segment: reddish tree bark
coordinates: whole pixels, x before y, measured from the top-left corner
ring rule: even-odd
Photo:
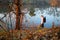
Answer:
[[[21,1],[23,0],[14,0],[14,2],[16,6],[16,28],[14,29],[20,30],[20,29],[22,25],[22,14],[21,10],[22,6],[22,2]]]

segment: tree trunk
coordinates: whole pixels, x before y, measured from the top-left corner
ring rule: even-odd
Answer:
[[[21,11],[22,5],[21,1],[23,0],[14,0],[16,7],[16,28],[14,29],[20,30],[20,29],[22,25],[22,12]]]

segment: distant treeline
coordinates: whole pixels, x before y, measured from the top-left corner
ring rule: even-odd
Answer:
[[[23,3],[24,6],[29,6],[29,5],[33,7],[37,7],[41,8],[42,6],[42,8],[46,7],[50,7],[50,4],[45,1],[39,1],[39,2],[27,3]]]

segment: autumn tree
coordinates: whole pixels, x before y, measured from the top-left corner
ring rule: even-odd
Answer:
[[[14,0],[14,2],[16,13],[16,28],[14,28],[20,30],[21,26],[22,26],[22,22],[23,14],[21,11],[22,5],[22,0]]]
[[[58,3],[57,0],[50,0],[50,5],[54,7],[57,6]]]

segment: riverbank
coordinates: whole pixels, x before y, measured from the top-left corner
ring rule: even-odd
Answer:
[[[0,33],[0,40],[2,39],[6,40],[4,39],[9,40],[13,40],[11,39],[16,40],[21,40],[19,39],[24,40],[38,40],[42,39],[46,40],[44,39],[49,40],[47,39],[51,40],[49,39],[55,40],[59,40],[60,38],[59,39],[60,35],[60,27],[56,27],[52,28],[47,29],[47,28],[40,29],[33,31],[33,29],[31,30],[11,30],[10,32],[6,32],[2,31]],[[13,35],[13,36],[12,37],[12,35]]]

